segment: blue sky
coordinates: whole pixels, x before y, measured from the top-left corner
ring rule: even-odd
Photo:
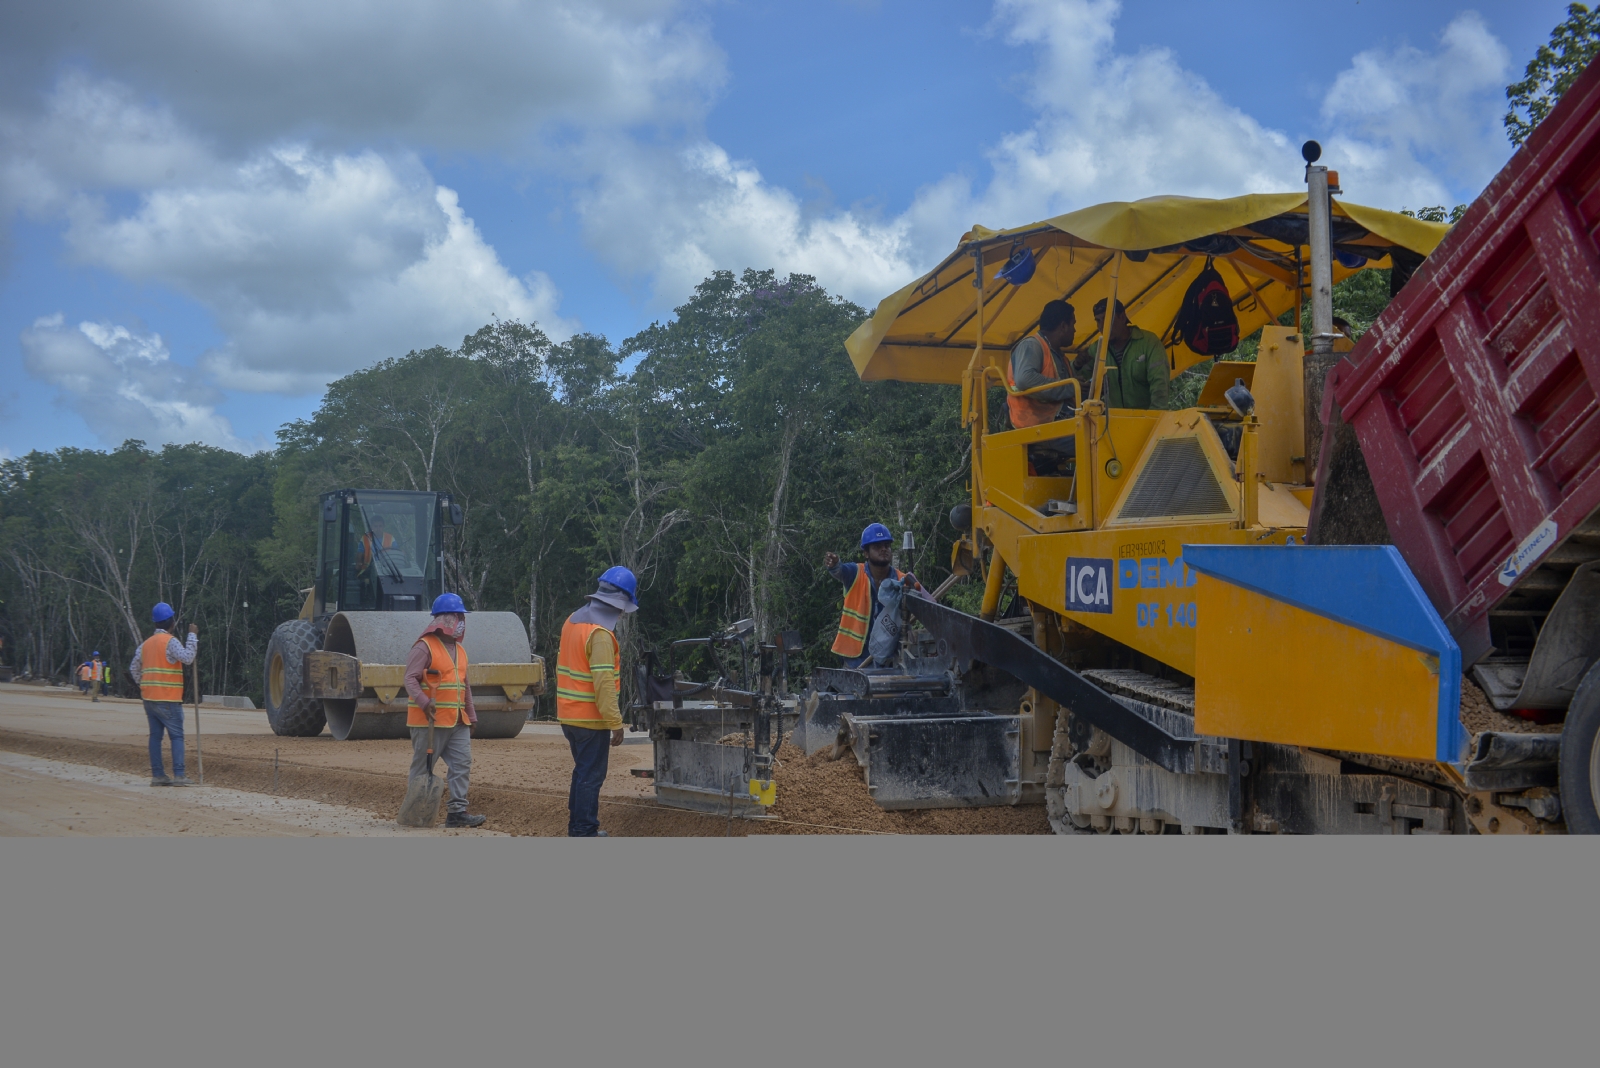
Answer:
[[[867,307],[936,261],[971,223],[1008,227],[1101,201],[1170,193],[1215,197],[1296,184],[1300,141],[1317,136],[1351,200],[1393,208],[1469,200],[1511,153],[1500,126],[1504,89],[1564,14],[1564,3],[1191,2],[1082,0],[723,2],[632,0],[586,5],[288,0],[249,15],[201,0],[152,0],[113,7],[69,0],[6,16],[0,39],[0,456],[58,447],[197,440],[239,449],[269,447],[281,422],[310,414],[325,382],[379,359],[460,338],[495,315],[537,321],[556,338],[589,329],[618,341],[671,311],[711,269],[803,271]]]

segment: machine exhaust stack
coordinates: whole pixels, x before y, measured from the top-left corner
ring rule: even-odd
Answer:
[[[1309,338],[1310,344],[1303,366],[1304,386],[1303,390],[1306,480],[1311,481],[1320,452],[1323,433],[1321,418],[1322,397],[1327,374],[1338,358],[1333,351],[1332,290],[1331,205],[1330,173],[1327,167],[1315,165],[1321,154],[1321,145],[1315,141],[1307,141],[1301,149],[1306,164],[1312,322]]]

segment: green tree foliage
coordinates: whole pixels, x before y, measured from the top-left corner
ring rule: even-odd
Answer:
[[[1414,210],[1407,208],[1402,208],[1399,214],[1431,222],[1448,222],[1453,224],[1459,221],[1464,215],[1467,209],[1467,205],[1463,203],[1447,209],[1441,205],[1428,206]]]
[[[131,693],[124,671],[136,643],[149,634],[149,608],[158,600],[174,606],[182,623],[197,623],[207,634],[206,654],[199,664],[203,688],[216,693],[229,686],[259,689],[260,665],[276,604],[294,596],[258,565],[255,549],[272,532],[274,460],[268,455],[246,456],[198,445],[170,446],[157,453],[134,440],[109,453],[72,449],[30,454],[0,463],[0,632],[5,639],[7,665],[44,677],[64,678],[97,648],[112,662],[117,688]]]
[[[201,661],[207,691],[260,694],[261,659],[273,626],[295,614],[313,577],[318,496],[339,487],[449,491],[466,512],[464,525],[446,535],[445,581],[475,610],[514,611],[529,623],[536,651],[553,663],[562,619],[581,604],[601,569],[620,562],[640,575],[642,608],[622,632],[627,660],[677,638],[703,635],[750,616],[764,634],[797,629],[817,663],[833,637],[843,590],[820,566],[825,550],[856,559],[859,532],[871,520],[913,533],[916,546],[899,561],[931,587],[947,576],[952,533],[944,517],[966,494],[967,464],[954,389],[859,381],[842,344],[866,313],[800,275],[714,273],[676,313],[617,346],[594,334],[554,343],[533,324],[495,321],[451,349],[436,347],[389,359],[333,382],[314,414],[281,427],[274,452],[248,457],[190,445],[152,452],[136,441],[109,453],[66,450],[0,463],[0,635],[7,637],[7,663],[60,679],[97,644],[125,663],[155,600],[166,599],[208,635]]]
[[[1510,106],[1503,119],[1508,136],[1513,144],[1522,145],[1600,50],[1600,11],[1591,11],[1587,4],[1573,3],[1568,5],[1566,19],[1552,30],[1549,44],[1541,45],[1525,69],[1525,78],[1507,87],[1506,94]]]

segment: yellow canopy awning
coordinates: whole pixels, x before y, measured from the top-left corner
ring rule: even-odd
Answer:
[[[1075,348],[1099,337],[1092,304],[1111,293],[1111,278],[1133,324],[1164,338],[1174,373],[1204,359],[1170,336],[1185,291],[1210,257],[1228,286],[1244,337],[1301,303],[1301,278],[1308,289],[1306,193],[1296,192],[1212,200],[1174,196],[1096,205],[1028,226],[998,231],[975,226],[935,269],[885,299],[845,344],[862,379],[959,384],[978,342],[979,290],[973,284],[975,264],[982,262],[983,348],[1006,351],[1032,329],[1046,301],[1063,298],[1074,306],[1078,328]],[[1361,269],[1392,267],[1394,248],[1419,256],[1430,254],[1450,227],[1335,199],[1333,206],[1334,281],[1339,281]],[[1031,249],[1037,268],[1028,283],[1015,287],[995,274],[1020,247]]]

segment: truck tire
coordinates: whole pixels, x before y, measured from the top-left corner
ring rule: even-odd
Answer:
[[[1600,663],[1589,670],[1579,685],[1568,709],[1561,737],[1560,764],[1560,783],[1561,803],[1568,832],[1575,834],[1600,834]]]
[[[306,655],[320,646],[319,636],[308,621],[297,619],[280,624],[269,641],[264,668],[264,704],[271,728],[276,735],[308,737],[320,734],[326,723],[322,701],[301,696],[304,679],[303,663]]]

